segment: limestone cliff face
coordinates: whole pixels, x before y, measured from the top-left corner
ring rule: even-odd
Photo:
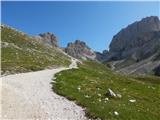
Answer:
[[[109,51],[107,56],[105,60],[111,63],[114,69],[126,73],[133,73],[137,74],[142,73],[150,73],[160,64],[160,60],[159,57],[155,58],[160,51],[160,22],[159,18],[155,16],[150,16],[152,17],[147,17],[142,19],[142,20],[129,25],[129,26],[123,29],[113,37],[112,41],[109,47]]]
[[[140,21],[134,23],[123,29],[113,37],[112,42],[111,42],[109,51],[110,55],[110,59],[122,59],[133,55],[134,54],[139,54],[139,52],[141,53],[142,57],[146,55],[146,53],[150,53],[151,54],[155,52],[157,47],[159,46],[159,40],[160,22],[158,18],[159,17],[151,16],[152,17],[148,17],[144,18]],[[156,43],[158,44],[155,44]]]
[[[58,47],[58,41],[55,35],[49,32],[45,32],[47,33],[42,33],[38,35],[41,37],[39,37],[41,40],[42,41],[45,43],[46,43],[52,46],[53,47]]]
[[[67,47],[64,49],[65,52],[73,57],[80,59],[95,59],[95,53],[87,46],[85,42],[78,40],[77,40],[73,43],[68,43]]]

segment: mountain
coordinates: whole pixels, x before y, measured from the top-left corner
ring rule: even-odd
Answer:
[[[153,70],[155,73],[155,75],[160,76],[160,65]]]
[[[108,57],[109,53],[108,50],[104,50],[101,54],[101,52],[95,52],[96,54],[96,60],[101,61],[99,62],[104,62]]]
[[[124,28],[119,32],[115,35],[114,35],[109,47],[109,51],[105,50],[104,49],[103,53],[93,51],[92,49],[88,47],[85,42],[78,40],[72,43],[72,42],[68,43],[67,48],[59,48],[57,37],[51,32],[42,33],[37,36],[32,37],[28,35],[13,28],[3,25],[1,26],[2,36],[2,74],[12,73],[17,72],[23,72],[33,70],[38,70],[53,66],[60,66],[69,65],[70,61],[66,53],[71,56],[83,60],[94,60],[102,62],[106,64],[113,69],[120,72],[127,74],[146,74],[146,73],[159,75],[160,55],[160,22],[159,18],[155,16],[147,17],[139,21],[133,23]]]
[[[20,31],[13,28],[9,27],[5,25],[1,25],[1,62],[2,68],[1,73],[4,74],[8,74],[24,72],[40,70],[47,68],[53,67],[64,66],[68,66],[70,63],[70,58],[60,49],[55,46],[59,46],[58,45],[51,41],[49,42],[49,40],[54,40],[55,38],[56,37],[52,35],[54,34],[49,33],[45,34],[41,34],[42,38],[40,38],[40,39],[48,41],[51,45],[42,43],[39,39],[39,37],[32,37]],[[54,45],[55,47],[52,46]]]
[[[45,43],[51,45],[53,47],[58,47],[58,41],[56,37],[53,33],[49,32],[45,33],[43,33],[39,34],[39,40],[40,40]]]
[[[78,59],[80,59],[87,60],[87,59],[91,60],[95,60],[96,56],[95,52],[90,49],[86,44],[85,42],[78,40],[76,40],[73,44],[72,42],[68,43],[68,44],[66,48],[64,48],[64,51],[69,55]]]
[[[114,36],[111,43],[109,47],[110,47],[109,53],[110,52],[114,58],[115,54],[117,58],[118,59],[122,59],[131,55],[139,48],[143,46],[147,43],[154,39],[152,38],[157,36],[154,36],[154,32],[159,31],[160,31],[160,22],[158,18],[159,17],[150,16],[152,17],[149,17],[145,18],[138,22],[136,22],[130,25],[126,28],[122,29],[119,33]],[[150,43],[148,44],[152,44],[154,43]]]
[[[156,57],[160,55],[160,22],[159,18],[155,16],[150,16],[152,17],[147,17],[130,25],[123,29],[114,36],[110,44],[109,48],[109,52],[106,59],[105,58],[106,63],[110,64],[114,69],[120,71],[124,73],[130,74],[134,73],[135,74],[139,74],[152,73],[155,68],[160,64],[160,57]]]

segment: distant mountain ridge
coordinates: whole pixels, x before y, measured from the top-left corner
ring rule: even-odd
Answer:
[[[13,40],[14,38],[12,34],[14,33],[19,35],[14,37],[19,37],[19,36],[23,39],[29,39],[29,43],[31,40],[33,44],[36,44],[44,45],[47,47],[44,49],[48,49],[52,51],[51,54],[55,52],[62,55],[65,60],[64,62],[68,61],[68,58],[64,55],[62,51],[75,58],[83,60],[93,60],[102,62],[106,64],[116,71],[118,71],[127,74],[154,74],[159,75],[160,57],[160,21],[158,17],[156,16],[151,16],[149,17],[143,18],[142,20],[134,22],[121,30],[115,35],[114,35],[109,47],[109,51],[105,50],[102,53],[94,51],[84,42],[80,40],[75,40],[75,42],[69,42],[65,48],[60,48],[58,44],[58,40],[56,36],[52,33],[50,32],[42,33],[37,36],[33,36],[33,37],[27,35],[22,32],[17,31],[19,30],[13,29],[11,31],[10,27],[2,26],[2,49],[6,49],[8,47],[8,40],[11,42],[9,37],[10,35]],[[15,45],[20,41],[14,41],[14,43],[10,45],[10,43],[9,44],[10,46],[14,47],[18,45]],[[55,58],[53,54],[52,58],[53,60],[57,59],[55,54]],[[50,61],[48,56],[47,55],[48,60],[46,61]],[[2,54],[3,52],[5,50],[2,50]],[[11,35],[8,34],[11,32]],[[31,48],[34,49],[38,49],[36,48]],[[34,52],[36,51],[38,50],[34,50]],[[59,65],[58,61],[56,61]],[[49,55],[50,53],[46,54]]]

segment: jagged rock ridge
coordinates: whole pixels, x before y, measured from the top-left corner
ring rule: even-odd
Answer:
[[[43,33],[39,34],[39,36],[40,40],[47,44],[51,45],[53,47],[58,47],[58,41],[56,37],[53,33],[49,32],[45,32],[47,33]]]
[[[65,52],[73,57],[80,59],[93,59],[91,60],[95,59],[96,56],[95,55],[94,51],[93,51],[87,46],[85,42],[78,40],[77,39],[74,43],[70,42],[72,43],[68,43],[67,47],[64,49]]]

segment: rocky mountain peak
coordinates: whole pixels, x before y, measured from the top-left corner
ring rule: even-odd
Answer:
[[[154,34],[153,33],[153,32],[160,31],[160,22],[159,18],[155,16],[150,16],[152,17],[148,17],[144,18],[140,21],[135,22],[131,24],[127,27],[123,29],[113,37],[112,41],[109,47],[110,47],[109,52],[115,55],[120,59],[126,57],[130,55],[134,52],[136,48],[143,46],[145,44],[150,41]]]
[[[132,73],[139,74],[149,73],[153,72],[154,68],[158,65],[160,64],[159,57],[156,57],[160,50],[160,21],[158,17],[154,16],[144,18],[141,20],[133,23],[124,28],[114,36],[110,45],[109,53],[108,53],[105,61],[108,62],[113,63],[111,67],[125,73],[134,74]],[[154,69],[159,71],[159,67],[158,69]]]
[[[73,42],[69,43],[68,44],[66,48],[65,47],[65,52],[73,57],[80,59],[94,59],[95,57],[95,53],[87,46],[85,42],[78,40],[76,40],[76,41],[72,43]]]
[[[45,32],[47,33],[42,33],[38,35],[41,37],[42,41],[48,44],[53,46],[54,47],[58,47],[58,41],[56,37],[53,33],[49,32]]]

